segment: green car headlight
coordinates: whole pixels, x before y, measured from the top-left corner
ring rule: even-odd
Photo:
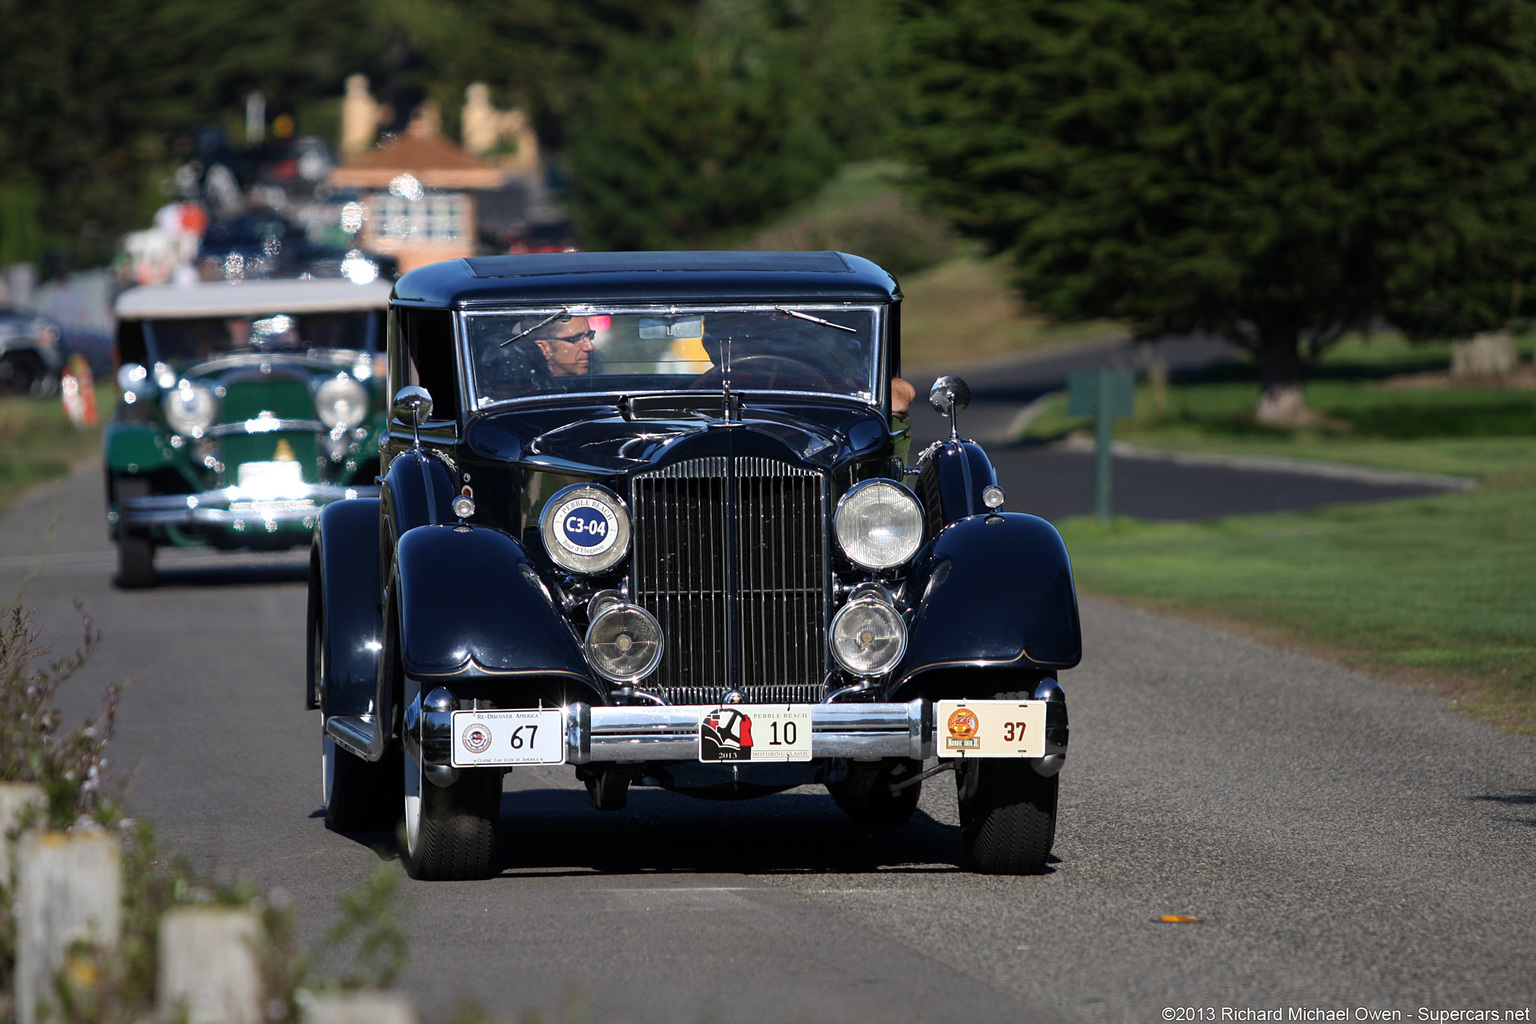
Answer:
[[[320,384],[316,394],[316,408],[319,418],[327,427],[348,429],[362,422],[367,416],[369,411],[368,392],[361,384],[344,375],[339,375]]]
[[[204,430],[213,423],[217,410],[217,400],[211,390],[205,384],[184,380],[162,393],[162,406],[168,425],[177,433],[197,438],[202,436]]]

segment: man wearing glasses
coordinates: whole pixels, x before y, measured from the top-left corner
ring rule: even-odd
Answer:
[[[586,376],[590,371],[595,333],[587,317],[573,316],[568,319],[557,319],[529,334],[543,355],[551,377]]]

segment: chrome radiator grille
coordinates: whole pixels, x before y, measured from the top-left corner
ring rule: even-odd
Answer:
[[[632,584],[636,601],[656,615],[664,631],[665,653],[658,669],[642,686],[673,704],[714,703],[729,689],[739,689],[750,703],[819,701],[825,693],[827,591],[823,483],[821,474],[772,459],[709,457],[682,462],[633,478],[634,540]]]

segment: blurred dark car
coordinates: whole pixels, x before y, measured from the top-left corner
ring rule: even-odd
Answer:
[[[57,388],[63,357],[60,344],[62,332],[58,325],[47,317],[3,308],[0,312],[0,394],[52,394]]]
[[[311,240],[304,229],[271,210],[256,210],[239,217],[211,224],[202,239],[197,260],[198,275],[205,281],[236,281],[249,279],[293,278],[305,275],[316,277],[345,277],[356,283],[366,283],[378,278],[391,280],[398,275],[398,263],[394,258],[365,253],[358,249],[319,244]]]

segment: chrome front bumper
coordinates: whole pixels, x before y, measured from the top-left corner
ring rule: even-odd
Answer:
[[[699,723],[706,706],[593,706],[578,702],[565,707],[565,764],[679,762],[696,760],[699,755]],[[936,732],[933,703],[921,698],[904,703],[837,703],[812,705],[812,758],[909,758],[921,761],[934,756]],[[452,714],[461,707],[450,691],[440,688],[413,700],[404,711],[406,741],[412,755],[428,765],[448,766],[451,758]],[[1045,755],[1038,770],[1047,775],[1059,769],[1068,744],[1064,696],[1054,678],[1037,688],[1035,698],[1062,701],[1061,718],[1047,725]],[[361,732],[354,739],[333,718],[326,726],[337,741],[362,756],[368,756]]]
[[[591,706],[578,702],[566,708],[566,754],[568,763],[672,761],[697,760],[699,748],[699,720],[705,708],[690,706]],[[919,760],[932,756],[934,743],[932,705],[920,698],[907,703],[887,704],[812,704],[812,754],[814,758],[908,757]]]
[[[280,498],[257,498],[238,487],[229,487],[192,495],[180,494],[128,498],[121,502],[118,514],[119,522],[126,526],[172,525],[186,527],[225,527],[241,531],[248,525],[271,529],[278,525],[294,523],[312,527],[320,509],[329,503],[343,499],[377,497],[380,491],[377,485],[347,485],[312,484]]]

